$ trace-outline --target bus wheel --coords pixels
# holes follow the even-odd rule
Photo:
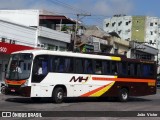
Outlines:
[[[54,103],[62,103],[62,102],[64,98],[64,90],[60,87],[56,87],[58,88],[55,88],[52,95],[52,99]]]
[[[119,100],[122,102],[126,102],[128,100],[129,96],[129,94],[127,93],[129,93],[127,89],[126,88],[122,88],[119,92]]]
[[[6,91],[6,87],[4,86],[1,87],[1,92],[2,94],[6,94],[7,92]]]

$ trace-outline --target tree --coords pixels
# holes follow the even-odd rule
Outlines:
[[[65,23],[62,27],[61,31],[67,31],[68,27],[68,25],[67,27]]]

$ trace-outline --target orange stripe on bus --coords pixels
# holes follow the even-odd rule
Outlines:
[[[150,82],[156,82],[156,80],[152,79],[144,79],[146,80],[142,79],[128,78],[112,78],[98,77],[92,77],[92,80],[105,81],[114,81],[127,82],[147,82],[145,83]]]
[[[5,80],[6,85],[7,84],[14,85],[21,85],[25,83],[27,81],[25,80],[21,80],[15,81],[9,80]]]
[[[107,85],[105,85],[103,86],[91,91],[86,93],[80,96],[83,97],[87,97],[97,92],[98,91],[99,91],[107,86],[111,84],[111,83]]]

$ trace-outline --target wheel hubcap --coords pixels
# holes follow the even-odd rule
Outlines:
[[[58,100],[59,99],[62,99],[63,97],[62,91],[61,93],[60,91],[57,95]]]
[[[4,95],[5,93],[5,88],[3,87],[2,86],[1,91]]]
[[[127,97],[127,93],[123,93],[122,96],[123,99],[127,99],[128,95]]]

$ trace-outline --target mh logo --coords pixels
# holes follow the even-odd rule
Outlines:
[[[77,78],[76,79],[74,75],[69,82],[73,82],[71,81],[76,82],[80,82],[84,81],[87,82],[88,81],[88,77],[84,78],[82,77],[84,76],[80,76]]]

